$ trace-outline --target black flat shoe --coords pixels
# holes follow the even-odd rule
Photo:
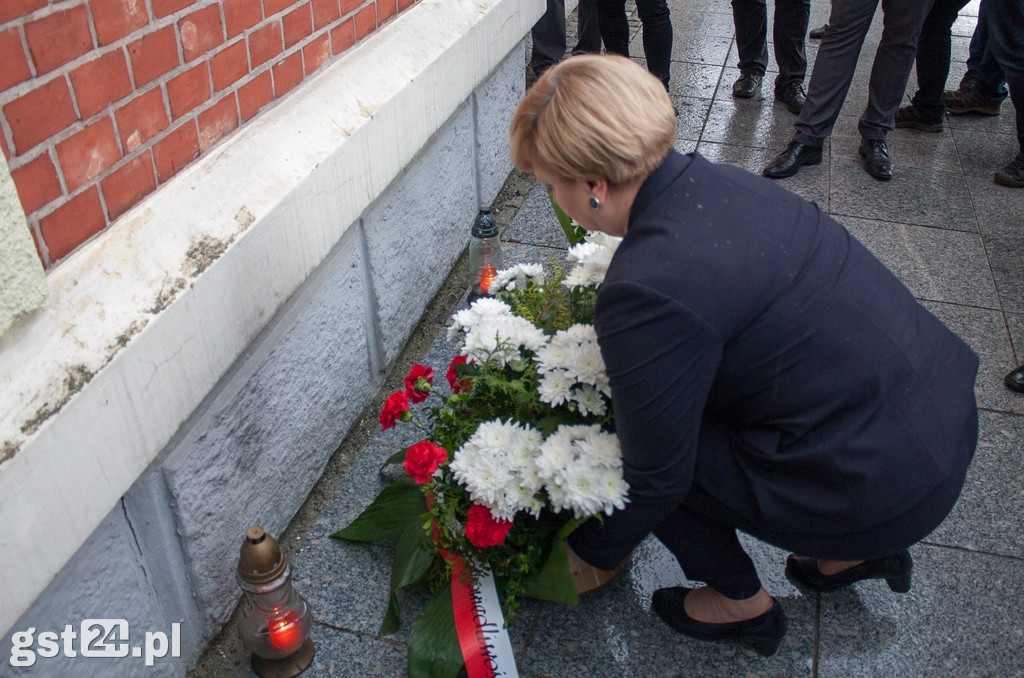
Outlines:
[[[1022,365],[1017,368],[1006,375],[1004,379],[1005,386],[1010,389],[1017,392],[1024,393],[1024,365]]]
[[[684,587],[670,587],[654,591],[652,599],[652,607],[659,617],[678,632],[696,639],[713,641],[728,640],[740,642],[748,645],[761,655],[768,656],[775,654],[786,631],[787,625],[785,614],[777,601],[769,611],[757,617],[739,622],[715,624],[701,622],[692,618],[685,612],[684,599],[692,589]]]
[[[807,146],[793,140],[770,164],[763,169],[762,174],[769,178],[783,178],[795,175],[802,165],[816,165],[822,162],[822,147]]]
[[[827,23],[819,28],[810,30],[807,36],[812,39],[822,39],[829,28],[829,24]]]
[[[752,98],[761,85],[763,77],[755,74],[743,73],[734,84],[732,92],[734,97],[743,98]]]
[[[785,573],[791,580],[807,588],[824,592],[831,592],[865,579],[885,579],[891,590],[898,593],[906,593],[911,589],[912,559],[907,549],[891,556],[867,561],[834,575],[825,575],[820,572],[817,559],[799,557],[791,554],[787,557]]]
[[[863,158],[865,170],[876,179],[887,181],[892,178],[892,164],[884,140],[876,140],[862,139],[859,149],[859,154]]]

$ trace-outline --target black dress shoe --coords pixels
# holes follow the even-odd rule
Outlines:
[[[884,140],[878,140],[862,139],[859,149],[859,154],[863,158],[865,170],[876,179],[886,181],[892,179],[892,164]]]
[[[807,36],[812,39],[822,39],[829,28],[829,24],[827,23],[819,28],[810,30]]]
[[[1022,364],[1005,376],[1004,381],[1005,386],[1014,391],[1024,393],[1024,364]]]
[[[818,147],[805,145],[793,140],[761,173],[765,176],[771,178],[782,178],[795,175],[802,165],[816,165],[822,162],[822,148]]]
[[[775,99],[784,104],[789,111],[795,114],[799,114],[805,102],[805,91],[802,83],[798,82],[793,82],[788,84],[779,91],[776,92]]]
[[[791,580],[808,588],[824,592],[834,591],[865,579],[884,578],[893,592],[904,593],[910,591],[913,562],[908,550],[903,550],[891,556],[867,561],[834,575],[825,575],[820,572],[817,559],[799,557],[791,554],[787,557],[785,573]]]
[[[755,74],[743,73],[733,86],[733,96],[740,98],[752,98],[761,85],[763,77]]]
[[[701,622],[692,618],[685,612],[684,599],[691,589],[684,587],[671,587],[655,590],[652,599],[652,607],[659,617],[678,632],[693,638],[712,641],[729,640],[741,642],[750,646],[761,655],[768,656],[775,654],[787,628],[786,616],[777,601],[767,612],[757,617],[739,622],[715,624]]]

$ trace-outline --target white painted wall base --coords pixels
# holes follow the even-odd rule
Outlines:
[[[507,124],[523,91],[524,37],[545,8],[541,0],[423,0],[119,221],[50,274],[48,302],[0,341],[0,434],[19,448],[0,468],[0,631],[0,661],[16,675],[180,675],[229,615],[238,595],[233,575],[240,538],[248,524],[262,523],[274,534],[285,527],[383,377],[466,244],[476,209],[491,202],[509,172]],[[182,659],[147,668],[137,661],[39,659],[35,668],[10,667],[12,633],[30,628],[56,631],[89,617],[129,618],[133,635],[182,623]],[[21,430],[37,411],[61,403],[65,376],[78,368],[90,378],[35,430]]]

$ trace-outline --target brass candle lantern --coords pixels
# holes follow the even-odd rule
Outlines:
[[[237,571],[237,580],[244,593],[238,626],[242,643],[252,654],[251,661],[253,669],[261,678],[291,678],[302,673],[313,661],[315,649],[309,634],[312,624],[312,615],[308,603],[292,586],[288,562],[275,540],[258,525],[248,528],[241,550]]]

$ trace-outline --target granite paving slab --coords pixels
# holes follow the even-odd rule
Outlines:
[[[982,412],[979,418],[979,443],[960,498],[952,513],[926,540],[930,543],[1018,558],[1024,563],[1024,522],[1020,518],[1024,513],[1024,485],[1019,480],[1024,477],[1024,455],[1019,454],[1024,444],[1024,422],[1020,417],[991,412]]]
[[[980,234],[845,217],[841,221],[851,233],[866,246],[909,287],[916,298],[948,302],[993,309],[999,309],[999,298],[991,275],[987,268],[988,260]]]
[[[964,231],[978,232],[977,221],[963,175],[956,172],[945,172],[900,165],[898,159],[894,159],[893,178],[889,181],[878,181],[865,171],[857,150],[857,143],[851,140],[841,148],[838,139],[834,139],[830,161],[831,182],[830,189],[830,210],[835,215],[862,217],[886,221],[939,227]]]
[[[907,594],[892,594],[881,580],[864,581],[840,592],[822,595],[818,678],[876,678],[880,676],[932,677],[967,676],[1018,677],[1024,675],[1024,658],[1019,651],[1024,644],[1024,609],[1015,603],[1024,595],[1024,561],[982,554],[972,554],[949,548],[922,545],[911,549],[915,561],[913,589]]]

